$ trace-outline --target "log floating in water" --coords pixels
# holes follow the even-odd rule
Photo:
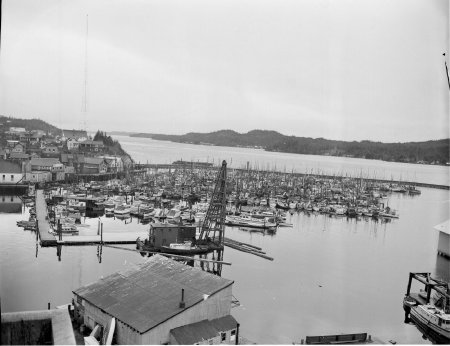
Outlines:
[[[224,238],[224,245],[240,251],[252,254],[269,260],[273,261],[272,257],[266,255],[261,249],[261,248],[254,246],[253,245],[240,242],[228,238]]]

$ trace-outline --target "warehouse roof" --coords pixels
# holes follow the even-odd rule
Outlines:
[[[61,162],[56,158],[33,158],[30,160],[30,164],[33,166],[52,166],[56,164],[61,164]]]
[[[161,323],[200,302],[206,299],[211,295],[231,285],[233,281],[219,277],[196,268],[190,267],[160,255],[154,255],[146,262],[123,271],[108,276],[98,281],[75,290],[75,294],[141,333],[148,331]],[[184,299],[186,308],[179,308],[182,287],[185,291]]]
[[[237,321],[230,315],[229,315],[213,320],[205,320],[180,327],[172,329],[170,332],[175,339],[179,344],[186,345],[190,345],[206,340],[216,337],[220,332],[225,332],[237,328]]]

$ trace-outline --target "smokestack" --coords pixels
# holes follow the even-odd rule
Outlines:
[[[182,291],[181,300],[179,304],[179,308],[185,308],[184,295],[184,289],[182,289]]]

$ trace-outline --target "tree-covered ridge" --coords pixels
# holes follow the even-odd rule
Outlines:
[[[446,164],[449,160],[449,139],[418,142],[394,143],[387,143],[368,141],[340,141],[317,138],[286,136],[275,131],[255,130],[241,134],[232,130],[222,130],[209,133],[189,133],[182,135],[172,135],[139,133],[130,136],[135,137],[145,137],[160,140],[167,140],[175,142],[198,144],[207,144],[221,146],[260,147],[270,151],[315,155],[344,156],[388,161],[418,163],[416,162]]]
[[[43,131],[48,132],[52,135],[58,135],[62,132],[60,129],[40,119],[24,119],[8,117],[0,115],[0,122],[4,128],[15,127],[25,128],[28,131],[35,130],[39,130]]]
[[[98,130],[93,139],[95,141],[99,141],[103,143],[106,148],[106,151],[108,154],[120,156],[126,155],[124,156],[129,156],[123,149],[118,141],[113,139],[110,135],[109,137],[106,132],[101,132],[103,131]]]

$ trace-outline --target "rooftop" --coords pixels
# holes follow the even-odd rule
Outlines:
[[[237,321],[230,315],[229,315],[213,320],[205,320],[180,327],[172,329],[170,333],[172,334],[179,344],[186,345],[191,345],[201,341],[210,339],[216,336],[221,332],[228,331],[237,328]]]
[[[57,164],[61,164],[61,162],[56,158],[33,158],[30,160],[30,164],[33,166],[48,166]]]
[[[73,292],[100,309],[140,332],[143,333],[153,328],[159,324],[204,300],[215,293],[231,285],[233,281],[219,277],[196,268],[190,267],[160,255],[154,255],[144,263],[137,265],[127,270],[112,274],[98,281],[82,287]],[[182,287],[185,291],[185,308],[179,308]]]

